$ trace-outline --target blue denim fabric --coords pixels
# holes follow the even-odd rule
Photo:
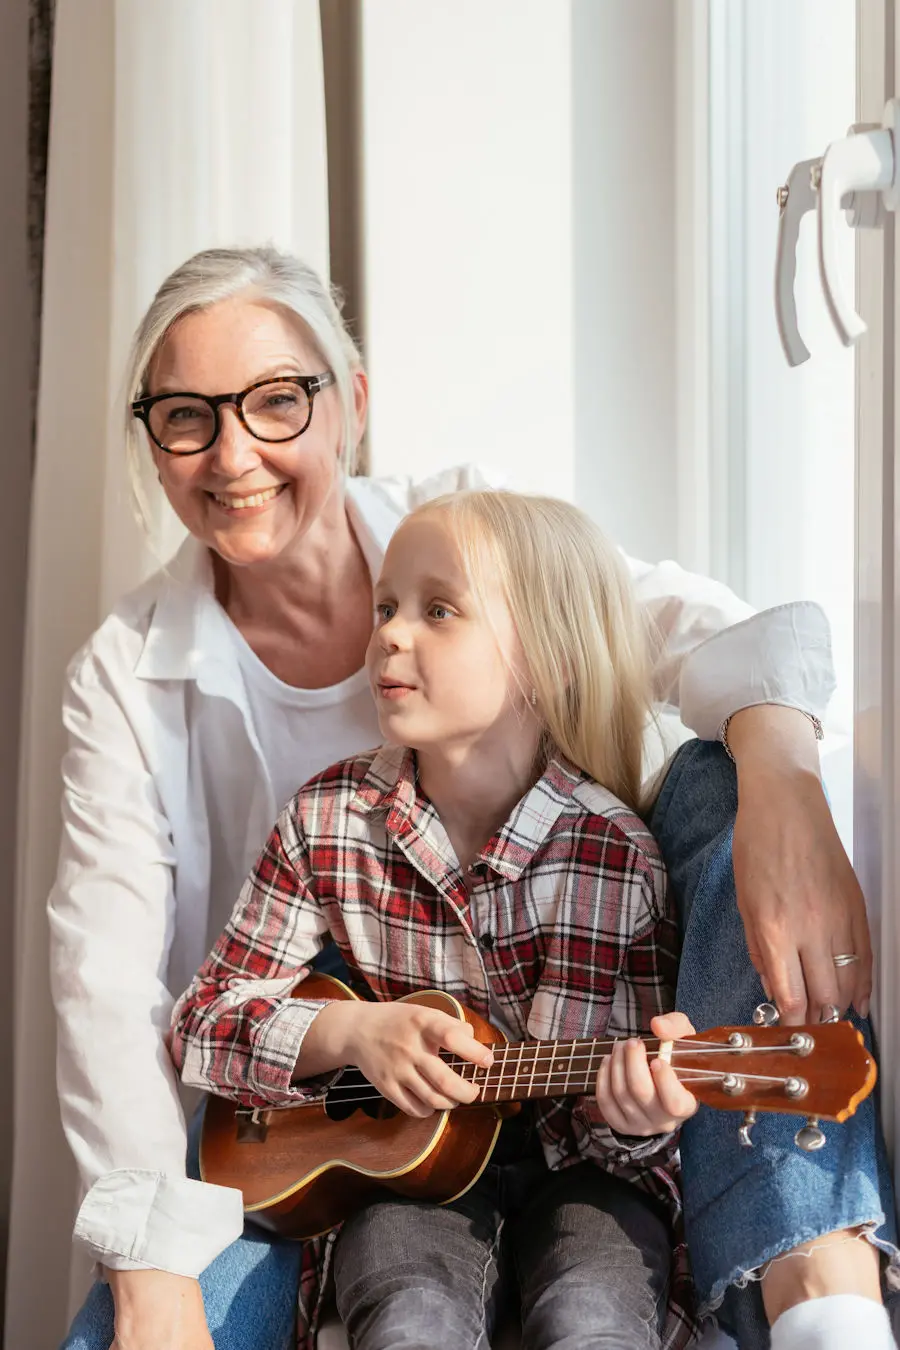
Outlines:
[[[248,1223],[243,1235],[211,1263],[200,1277],[207,1320],[216,1350],[294,1350],[301,1249],[300,1243],[277,1239]],[[114,1333],[114,1306],[108,1284],[96,1282],[75,1319],[60,1350],[110,1350]],[[188,1175],[199,1179],[199,1142],[203,1108],[201,1104],[191,1123],[188,1144]]]
[[[785,1116],[761,1116],[753,1131],[753,1149],[742,1148],[737,1137],[742,1114],[703,1108],[684,1126],[682,1140],[687,1235],[700,1302],[706,1307],[718,1307],[719,1322],[734,1334],[743,1350],[770,1345],[758,1282],[735,1284],[775,1255],[829,1231],[864,1224],[876,1226],[875,1240],[893,1254],[896,1240],[896,1211],[874,1093],[845,1125],[824,1124],[827,1146],[815,1154],[804,1154],[793,1143],[800,1120]],[[699,1030],[721,1024],[746,1024],[765,995],[749,957],[736,901],[731,852],[738,790],[734,768],[720,745],[691,741],[681,748],[666,777],[649,822],[665,858],[680,919],[683,943],[676,1004]],[[858,1022],[869,1043],[869,1026]]]

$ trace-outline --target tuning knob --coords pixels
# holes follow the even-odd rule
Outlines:
[[[769,1002],[764,1002],[757,1006],[753,1014],[753,1024],[760,1026],[774,1026],[779,1022],[780,1016],[779,1012],[776,1006]]]
[[[819,1126],[817,1117],[808,1117],[805,1126],[800,1129],[795,1136],[795,1143],[803,1151],[810,1153],[820,1150],[826,1143],[826,1136]]]
[[[757,1113],[751,1110],[744,1113],[743,1122],[738,1131],[740,1144],[746,1148],[753,1148],[753,1143],[751,1136],[751,1131],[757,1120]]]

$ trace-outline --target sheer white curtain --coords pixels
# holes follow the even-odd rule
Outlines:
[[[295,250],[324,271],[328,265],[328,224],[322,56],[318,0],[57,0],[53,77],[38,427],[31,537],[22,751],[16,945],[15,1149],[5,1344],[8,1350],[49,1350],[64,1334],[70,1302],[70,1233],[77,1201],[76,1178],[58,1122],[54,1081],[54,1035],[47,976],[45,902],[54,871],[59,819],[60,700],[65,664],[119,595],[153,569],[178,538],[173,519],[160,519],[158,552],[141,533],[130,510],[122,440],[121,383],[128,337],[161,278],[184,258],[205,245],[272,241]],[[73,1289],[81,1293],[82,1271],[73,1277]]]

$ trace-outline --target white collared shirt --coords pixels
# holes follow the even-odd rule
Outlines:
[[[63,712],[70,744],[63,762],[63,830],[58,875],[49,901],[52,985],[59,1020],[58,1081],[63,1122],[86,1192],[75,1231],[97,1262],[116,1269],[155,1267],[194,1277],[240,1233],[243,1219],[239,1193],[185,1178],[185,1123],[178,1084],[164,1045],[174,999],[187,987],[224,925],[281,805],[257,729],[266,706],[259,687],[251,694],[231,623],[214,597],[209,554],[190,538],[169,566],[121,601],[70,665]],[[725,717],[743,707],[774,701],[822,716],[834,685],[828,622],[818,605],[801,602],[756,615],[721,584],[685,572],[671,561],[654,566],[628,561],[640,595],[661,633],[655,675],[656,697],[700,737],[714,739]],[[352,525],[373,573],[392,533],[405,511],[431,495],[485,483],[476,470],[454,469],[416,487],[407,481],[349,480],[346,499]],[[332,746],[327,730],[320,735],[323,764],[349,753],[344,743]]]

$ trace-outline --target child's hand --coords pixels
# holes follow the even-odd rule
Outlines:
[[[698,1103],[695,1098],[682,1084],[670,1065],[656,1056],[649,1062],[644,1042],[634,1039],[619,1041],[614,1047],[611,1056],[604,1060],[597,1078],[597,1101],[607,1123],[620,1134],[647,1136],[670,1133],[696,1112]],[[677,1012],[651,1019],[651,1031],[662,1040],[676,1040],[695,1033],[695,1029],[685,1015]]]
[[[494,1062],[490,1049],[476,1041],[472,1026],[438,1010],[398,1002],[381,1004],[363,1003],[356,1004],[352,1044],[348,1045],[346,1062],[355,1064],[382,1094],[407,1114],[423,1118],[438,1110],[446,1110],[472,1102],[478,1097],[478,1087],[455,1072],[439,1055],[441,1048],[476,1065],[487,1068]]]

